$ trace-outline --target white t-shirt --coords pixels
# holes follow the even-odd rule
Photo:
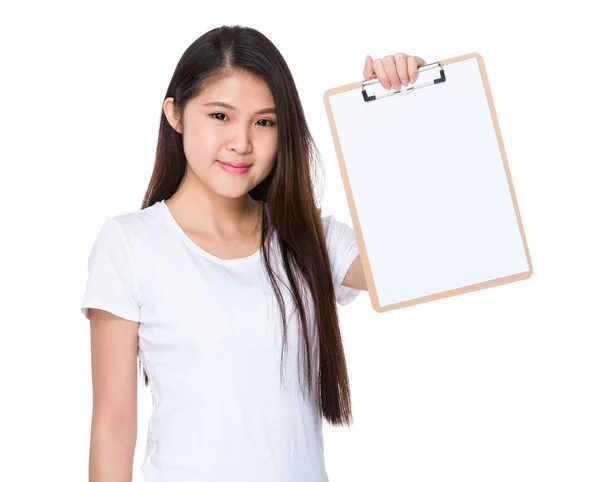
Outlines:
[[[178,225],[164,200],[144,209],[107,218],[90,251],[88,263],[89,275],[81,309],[88,319],[88,307],[99,308],[139,324],[138,355],[149,377],[153,406],[148,426],[146,449],[142,469],[145,482],[328,482],[323,457],[322,419],[318,413],[316,394],[309,398],[303,397],[298,382],[297,350],[304,354],[303,344],[292,302],[285,286],[279,285],[288,313],[288,349],[284,356],[284,383],[280,385],[280,359],[283,340],[278,305],[260,258],[262,249],[247,257],[225,260],[212,255],[195,244]],[[353,229],[329,215],[322,217],[327,243],[337,302],[344,306],[355,299],[361,291],[342,286],[341,282],[358,251]],[[313,317],[309,315],[314,386],[318,378],[318,348]],[[278,274],[286,280],[277,249],[271,249],[272,262]]]

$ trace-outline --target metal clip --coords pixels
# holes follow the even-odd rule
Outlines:
[[[388,90],[382,87],[378,79],[373,79],[362,81],[362,88],[361,90],[364,101],[366,102],[389,96],[396,94],[403,94],[419,88],[436,84],[447,81],[442,65],[437,62],[419,67],[417,71],[417,80],[414,84],[410,84],[406,87],[402,86],[398,91],[392,88]],[[373,85],[372,95],[369,95],[364,87]],[[432,71],[430,70],[438,67],[439,71]],[[435,73],[439,73],[439,77],[435,77]]]

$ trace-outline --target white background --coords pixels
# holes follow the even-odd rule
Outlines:
[[[0,7],[1,88],[3,103],[0,182],[2,190],[0,383],[0,481],[87,480],[91,399],[89,323],[79,311],[87,275],[87,254],[104,218],[138,209],[151,174],[161,105],[175,65],[188,45],[208,30],[223,24],[241,24],[261,30],[281,50],[293,73],[311,129],[326,166],[323,211],[351,223],[323,99],[325,90],[362,79],[365,56],[379,57],[404,51],[431,62],[478,51],[484,58],[534,268],[531,279],[381,314],[372,311],[367,292],[340,312],[353,399],[354,425],[349,429],[324,426],[326,464],[331,482],[364,481],[438,482],[443,481],[600,481],[599,227],[599,83],[597,18],[579,2],[452,2],[432,0],[424,2],[329,2],[288,4],[281,2],[30,2]],[[139,480],[151,399],[140,378],[139,435],[134,463],[135,482]]]

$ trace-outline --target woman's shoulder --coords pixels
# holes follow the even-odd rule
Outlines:
[[[321,214],[321,220],[325,234],[330,235],[341,231],[345,231],[349,229],[352,229],[350,225],[337,216],[333,214]]]
[[[150,230],[159,228],[160,220],[160,216],[161,200],[152,205],[142,209],[133,211],[128,211],[112,215],[105,219],[105,225],[117,226],[129,237],[134,238],[146,234]]]

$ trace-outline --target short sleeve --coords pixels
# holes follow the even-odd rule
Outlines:
[[[361,290],[347,287],[341,284],[350,266],[359,254],[358,246],[353,229],[347,224],[338,220],[332,215],[322,217],[324,233],[330,260],[330,265],[333,279],[336,301],[341,305],[346,305],[353,301],[360,294]]]
[[[130,249],[126,235],[119,221],[113,218],[107,218],[100,230],[91,248],[88,259],[88,276],[86,289],[81,307],[82,313],[89,319],[89,308],[98,308],[112,313],[117,316],[136,322],[140,322],[140,310],[134,294],[132,277]]]

